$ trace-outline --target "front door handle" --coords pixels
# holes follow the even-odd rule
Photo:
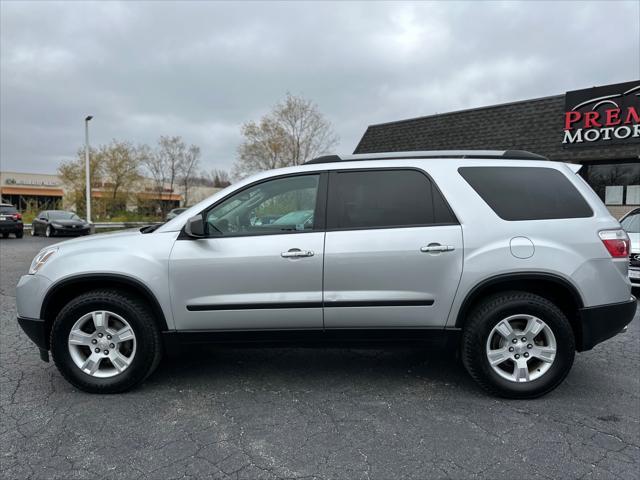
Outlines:
[[[295,248],[294,248],[282,253],[281,252],[281,257],[286,258],[293,258],[312,257],[315,253],[311,251],[302,250]]]
[[[435,243],[420,248],[421,253],[422,252],[427,252],[431,253],[436,252],[447,252],[454,251],[456,247],[449,245],[443,245]]]

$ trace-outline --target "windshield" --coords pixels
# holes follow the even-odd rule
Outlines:
[[[80,219],[76,214],[72,212],[58,211],[50,211],[49,213],[48,211],[49,219],[54,220],[80,220]]]
[[[640,233],[640,213],[630,215],[623,220],[621,224],[624,230],[629,233]]]

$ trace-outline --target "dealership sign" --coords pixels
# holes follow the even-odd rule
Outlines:
[[[601,146],[611,143],[640,143],[640,80],[625,83],[568,92],[565,96],[565,105],[563,143],[566,147],[591,145],[596,146]]]

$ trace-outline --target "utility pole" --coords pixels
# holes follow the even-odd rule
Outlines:
[[[89,122],[94,117],[90,115],[85,118],[85,163],[86,185],[86,219],[88,223],[91,223],[91,196],[90,173],[90,162],[89,153],[90,149],[89,142]]]

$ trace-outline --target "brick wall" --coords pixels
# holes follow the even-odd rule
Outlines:
[[[630,211],[638,207],[636,206],[629,206],[621,205],[619,206],[611,205],[606,206],[614,218],[619,219],[624,215]]]
[[[369,126],[354,153],[370,153],[396,151],[476,149],[503,150],[513,149],[526,150],[543,155],[552,160],[576,162],[583,161],[640,159],[640,139],[638,144],[610,145],[603,147],[583,147],[563,148],[564,95],[544,98],[423,117]]]

